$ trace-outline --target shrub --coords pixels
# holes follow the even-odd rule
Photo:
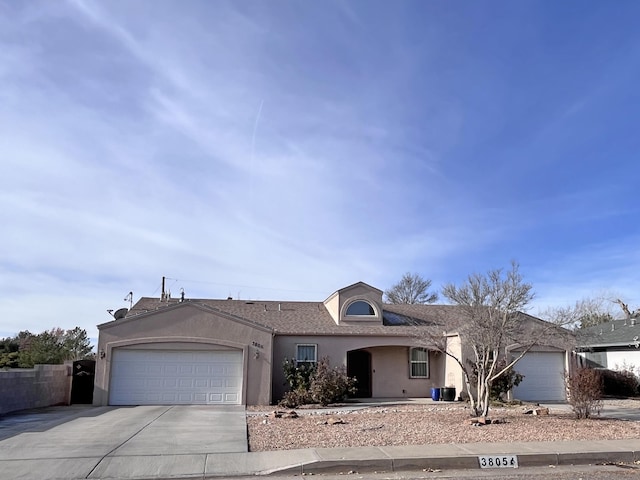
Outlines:
[[[637,395],[639,384],[638,379],[632,371],[627,370],[619,371],[604,369],[597,369],[602,381],[603,391],[604,395],[620,397],[632,397]]]
[[[582,419],[589,418],[595,414],[599,415],[602,405],[601,394],[602,396],[602,378],[599,371],[589,368],[578,368],[566,376],[566,384],[568,392],[568,401],[573,411],[577,418]]]
[[[311,384],[311,378],[315,371],[315,366],[311,364],[299,363],[294,359],[285,359],[283,363],[283,369],[286,383],[291,391],[297,390],[299,389],[308,390]]]
[[[355,384],[357,379],[347,376],[345,366],[331,368],[329,362],[328,358],[324,357],[319,363],[311,379],[311,383],[309,391],[314,402],[319,403],[324,406],[344,400],[348,394],[352,394],[356,392]]]
[[[293,408],[297,407],[301,405],[307,404],[312,402],[311,396],[308,390],[303,388],[297,388],[299,389],[291,390],[286,392],[281,400],[280,399],[279,405],[286,408]]]
[[[520,384],[524,378],[524,376],[510,367],[509,369],[499,377],[492,382],[490,389],[490,398],[495,399],[500,399],[502,394],[506,394],[516,386]],[[507,364],[505,359],[501,359],[496,364],[496,371],[502,370]]]
[[[518,386],[525,377],[512,368],[509,368],[499,377],[493,381],[490,387],[490,400],[500,400],[502,395],[508,393],[514,386]],[[467,361],[470,367],[470,381],[473,386],[476,386],[478,380],[476,364],[470,360]],[[498,372],[502,370],[507,364],[506,359],[502,358],[496,362],[495,371]]]
[[[345,367],[330,367],[328,358],[323,358],[316,366],[312,367],[296,364],[295,360],[285,359],[283,366],[286,382],[290,388],[284,395],[278,405],[291,408],[310,403],[318,403],[326,405],[344,400],[348,394],[355,393],[355,387],[356,379],[347,376]]]

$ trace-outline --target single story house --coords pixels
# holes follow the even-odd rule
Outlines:
[[[578,338],[578,346],[575,351],[584,359],[584,365],[600,368],[605,368],[613,370],[631,370],[635,372],[640,372],[640,319],[634,318],[615,320],[590,327],[581,331]]]
[[[293,358],[299,362],[315,362],[327,356],[332,366],[345,365],[349,375],[357,377],[358,397],[429,397],[431,387],[454,387],[458,393],[464,390],[462,370],[450,356],[428,349],[424,340],[426,334],[447,335],[447,350],[459,356],[465,349],[458,334],[446,328],[451,319],[464,313],[459,307],[448,305],[393,305],[383,303],[381,290],[360,282],[337,291],[321,302],[264,301],[152,298],[142,298],[121,318],[99,325],[94,400],[95,405],[183,404],[268,404],[277,402],[285,392],[283,360]],[[569,359],[566,349],[546,345],[529,352],[515,368],[526,376],[513,395],[524,400],[561,400],[565,398],[564,375]],[[542,320],[523,314],[527,321],[538,322]]]

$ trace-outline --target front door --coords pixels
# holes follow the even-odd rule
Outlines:
[[[347,351],[347,375],[350,377],[354,377],[358,380],[356,386],[357,390],[353,397],[356,398],[368,398],[372,397],[371,384],[371,354],[364,350]]]

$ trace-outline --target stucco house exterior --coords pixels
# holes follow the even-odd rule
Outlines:
[[[100,325],[94,396],[94,405],[187,404],[268,404],[277,402],[286,391],[282,365],[284,360],[293,358],[300,362],[315,362],[327,356],[332,365],[345,365],[349,375],[358,378],[358,397],[429,397],[431,387],[455,387],[457,392],[463,392],[463,377],[459,365],[448,356],[426,347],[425,336],[430,334],[447,335],[447,349],[456,355],[464,355],[464,345],[456,332],[448,331],[447,324],[462,311],[458,307],[447,305],[392,305],[382,303],[382,291],[361,281],[336,291],[322,302],[309,302],[142,298],[121,318]],[[525,375],[525,380],[512,394],[524,400],[564,400],[564,383],[549,381],[553,377],[563,378],[568,359],[568,352],[561,347],[543,346],[528,353],[516,369]],[[526,316],[537,323],[542,320]]]
[[[583,358],[586,365],[598,368],[605,368],[615,370],[631,370],[635,372],[640,372],[640,319],[634,318],[615,320],[590,327],[581,331],[576,351]]]

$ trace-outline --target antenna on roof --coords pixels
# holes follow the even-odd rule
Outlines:
[[[130,308],[132,308],[133,300],[133,293],[131,290],[124,299],[125,301],[129,301],[130,305],[129,309]]]
[[[121,319],[125,317],[129,310],[126,308],[122,308],[117,310],[113,314],[114,319],[117,320]]]

